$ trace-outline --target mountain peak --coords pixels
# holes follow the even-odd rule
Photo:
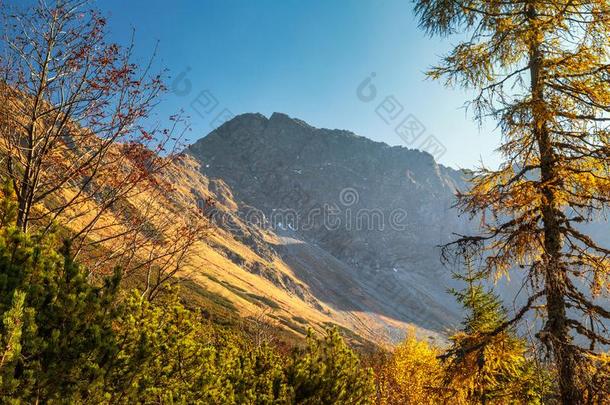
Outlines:
[[[272,120],[293,120],[293,118],[288,115],[284,113],[278,112],[273,112],[270,117],[269,119]]]
[[[311,243],[317,252],[282,246],[284,242],[279,242],[278,249],[285,261],[292,264],[296,273],[317,274],[320,270],[308,261],[326,254],[351,269],[357,282],[371,286],[371,293],[386,297],[385,287],[375,287],[376,280],[387,279],[389,286],[398,286],[406,292],[414,282],[432,291],[442,280],[436,247],[452,232],[460,229],[460,221],[452,210],[454,194],[460,180],[438,165],[430,154],[397,146],[392,147],[343,130],[314,128],[300,120],[275,112],[268,118],[260,114],[244,114],[236,117],[190,147],[188,152],[201,162],[201,172],[211,178],[220,178],[233,190],[236,200],[253,209],[278,230],[280,236]],[[430,298],[429,319],[415,319],[406,307],[418,305],[419,298],[402,296],[402,290],[398,292],[400,299],[414,300],[401,309],[387,307],[382,313],[400,319],[420,322],[425,327],[438,328],[451,317],[431,304],[443,300],[444,288],[440,294]],[[321,207],[335,207],[333,214],[345,215],[342,220],[351,222],[339,227],[331,226],[338,219],[325,216]],[[291,213],[274,224],[274,218],[281,212]],[[405,223],[392,223],[397,217]],[[363,224],[367,219],[373,222]]]

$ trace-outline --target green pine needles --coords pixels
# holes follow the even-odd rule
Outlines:
[[[51,235],[43,237],[25,234],[14,225],[14,205],[11,187],[7,185],[3,190],[0,237],[0,402],[13,404],[40,403],[130,404],[134,403],[193,404],[311,404],[328,403],[371,404],[374,387],[372,374],[345,343],[335,329],[322,339],[309,335],[305,349],[285,356],[266,343],[255,347],[241,331],[222,328],[209,322],[198,312],[185,308],[175,291],[152,303],[142,298],[140,291],[126,291],[121,288],[121,271],[99,281],[91,280],[85,269],[72,259],[69,244],[57,249],[58,241]]]

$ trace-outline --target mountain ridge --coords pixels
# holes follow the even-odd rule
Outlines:
[[[459,310],[445,290],[453,284],[440,262],[437,246],[447,241],[447,236],[468,226],[452,207],[455,192],[465,185],[462,172],[437,164],[429,153],[374,141],[345,130],[316,128],[282,113],[274,113],[268,118],[259,113],[247,113],[235,117],[190,146],[185,152],[200,163],[201,173],[212,179],[222,179],[232,190],[237,200],[254,209],[260,226],[300,241],[298,245],[280,246],[275,249],[284,261],[299,269],[304,278],[310,278],[322,264],[311,264],[311,252],[320,249],[342,263],[343,271],[376,303],[367,311],[385,317],[408,322],[417,322],[421,327],[441,331],[458,321]],[[322,213],[325,206],[338,208],[345,215],[343,227],[331,230],[320,216],[313,219],[312,213]],[[347,215],[367,214],[366,221],[378,213],[384,222],[374,233],[369,228],[377,223],[367,223],[364,228]],[[325,296],[330,305],[350,311],[364,308]],[[393,214],[405,212],[406,224],[391,224],[389,220]],[[251,210],[242,214],[252,220]],[[301,251],[295,251],[294,246],[301,246]],[[278,212],[285,216],[277,220]]]

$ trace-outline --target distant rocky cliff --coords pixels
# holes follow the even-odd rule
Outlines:
[[[453,232],[463,232],[468,226],[466,220],[458,217],[452,206],[456,190],[465,186],[461,173],[437,164],[430,154],[401,147],[391,147],[342,130],[318,129],[283,114],[275,113],[269,118],[259,114],[244,114],[234,118],[188,148],[187,152],[199,161],[202,173],[211,179],[223,179],[242,208],[240,214],[244,220],[268,229],[279,235],[282,242],[270,247],[292,268],[296,276],[308,284],[319,300],[341,309],[364,311],[380,316],[412,322],[429,329],[441,330],[458,320],[456,305],[445,290],[451,283],[448,270],[441,265],[437,246],[449,240]],[[353,295],[342,287],[347,278],[359,291]],[[341,277],[329,277],[323,266],[336,268]],[[326,278],[315,275],[327,274]]]

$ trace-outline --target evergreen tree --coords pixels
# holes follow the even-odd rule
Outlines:
[[[0,387],[7,391],[14,391],[17,387],[19,383],[11,372],[14,368],[15,363],[21,354],[21,340],[23,321],[25,294],[19,291],[15,291],[13,298],[13,303],[11,308],[4,313],[2,321],[2,335],[0,335],[1,350],[0,359]]]
[[[222,404],[262,404],[289,403],[289,390],[286,385],[282,358],[269,346],[254,347],[248,345],[247,340],[236,332],[226,332],[211,325],[195,312],[184,307],[176,294],[164,297],[158,304],[154,304],[134,292],[127,300],[125,310],[117,321],[117,338],[120,350],[109,369],[110,373],[105,390],[108,403],[183,403]]]
[[[0,227],[0,315],[3,319],[1,331],[4,352],[1,367],[0,397],[4,401],[22,401],[28,403],[72,398],[76,400],[86,400],[103,380],[102,368],[116,350],[112,324],[114,308],[113,304],[117,291],[119,279],[118,274],[105,280],[99,287],[90,284],[83,269],[71,260],[68,245],[59,253],[52,248],[53,241],[47,238],[39,239],[23,234],[15,225]],[[3,206],[9,208],[2,214],[14,213],[12,191],[8,185],[4,189]]]
[[[466,274],[453,273],[455,278],[466,283],[466,287],[462,291],[452,290],[457,300],[464,308],[466,315],[460,331],[451,336],[451,346],[442,357],[449,361],[445,368],[446,382],[451,388],[457,390],[466,402],[481,404],[513,402],[530,403],[540,403],[548,388],[544,380],[539,378],[535,364],[527,358],[527,346],[525,340],[518,337],[513,328],[501,328],[507,320],[507,315],[498,296],[483,286],[480,273],[476,273],[472,267],[470,257],[466,256]]]
[[[363,368],[356,355],[345,343],[339,334],[336,328],[327,330],[327,334],[323,340],[316,339],[310,329],[307,339],[308,345],[304,351],[295,353],[291,364],[287,371],[287,381],[294,393],[294,403],[301,404],[371,404],[374,387],[372,370]]]
[[[0,383],[0,403],[83,403],[120,404],[143,403],[226,404],[316,404],[321,403],[370,404],[373,387],[371,371],[361,366],[357,356],[345,343],[336,330],[330,331],[323,341],[309,335],[307,349],[283,357],[268,345],[251,346],[248,336],[210,324],[199,312],[185,308],[177,294],[165,294],[156,304],[142,298],[141,291],[119,292],[120,273],[97,282],[88,279],[86,270],[73,261],[67,244],[58,252],[54,247],[58,243],[49,235],[41,237],[24,234],[10,217],[16,212],[10,187],[6,185],[0,206],[5,208],[0,214],[7,221],[0,228]]]

